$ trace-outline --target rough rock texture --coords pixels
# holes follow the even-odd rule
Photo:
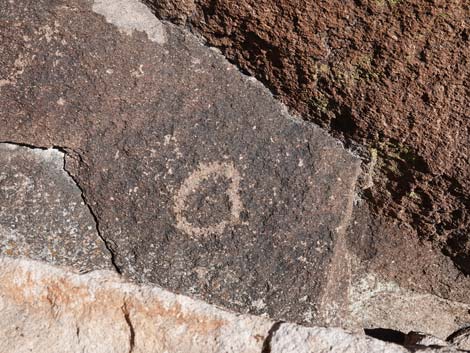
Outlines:
[[[4,167],[2,188],[4,209],[2,220],[5,224],[9,219],[9,233],[1,234],[0,238],[5,245],[4,254],[45,260],[57,264],[67,264],[83,272],[99,268],[111,263],[109,256],[93,256],[96,251],[95,242],[88,243],[92,220],[84,205],[71,212],[69,205],[81,200],[79,189],[73,182],[63,169],[64,154],[54,149],[42,150],[3,143],[0,147]],[[365,328],[383,327],[404,332],[416,330],[444,339],[451,335],[455,337],[455,342],[461,346],[465,344],[465,334],[458,337],[454,333],[470,322],[469,305],[448,301],[429,294],[413,292],[402,288],[392,281],[379,278],[371,272],[346,248],[345,237],[341,237],[337,242],[333,255],[335,259],[330,267],[318,312],[314,319],[316,323],[347,328],[360,332]],[[84,220],[77,219],[77,215],[87,215]],[[100,242],[95,234],[94,241]],[[88,225],[85,228],[76,223]],[[51,251],[55,245],[58,251]],[[81,302],[80,297],[73,300]]]
[[[422,244],[412,239],[403,244],[403,232],[393,224],[384,225],[374,220],[362,201],[358,201],[355,206],[347,234],[339,239],[337,246],[337,254],[332,271],[335,275],[330,278],[321,301],[321,323],[328,326],[348,328],[354,330],[380,328],[391,329],[406,333],[412,331],[421,331],[445,340],[449,335],[470,323],[470,307],[468,303],[445,299],[459,297],[468,298],[468,282],[459,279],[459,272],[448,257],[441,255],[429,244]],[[431,274],[432,281],[428,282],[426,273]]]
[[[67,210],[67,202],[79,196],[80,189],[100,232],[93,239],[103,238],[114,267],[132,280],[155,283],[167,289],[198,297],[234,310],[312,324],[341,325],[355,330],[379,326],[405,331],[416,330],[431,333],[441,340],[470,321],[467,305],[440,298],[468,300],[468,279],[461,279],[449,259],[437,256],[434,248],[418,243],[414,236],[403,242],[404,229],[390,223],[384,225],[355,194],[360,160],[315,125],[293,117],[255,80],[242,75],[218,53],[202,45],[189,33],[154,19],[142,4],[132,0],[109,1],[55,0],[0,3],[0,142],[10,142],[10,150],[1,151],[0,161],[8,160],[9,180],[15,181],[15,170],[20,170],[40,188],[44,184],[61,196],[61,188],[44,181],[44,176],[69,173],[76,185],[66,178],[72,192],[59,211]],[[36,293],[45,293],[44,311],[61,318],[56,302],[66,300],[66,308],[85,305],[85,313],[99,312],[93,321],[80,311],[79,319],[69,316],[43,326],[40,313],[32,319],[21,319],[31,302],[20,303],[7,315],[29,327],[39,324],[43,336],[57,332],[56,344],[70,344],[73,350],[83,341],[102,344],[105,352],[115,339],[121,349],[134,350],[137,335],[126,300],[116,300],[119,317],[99,311],[106,303],[102,298],[98,308],[89,305],[99,285],[93,281],[82,298],[80,285],[72,285],[71,294],[64,294],[57,281],[48,282],[43,271],[45,286],[35,286]],[[83,238],[52,232],[34,232],[34,228],[57,222],[49,199],[40,210],[29,206],[29,195],[8,188],[5,199],[18,198],[22,214],[36,223],[8,222],[10,229],[20,225],[29,231],[17,254],[70,265],[82,271],[81,264],[90,262],[89,252],[75,240],[86,241],[90,235],[84,229]],[[65,154],[65,166],[56,164],[40,169],[31,155],[49,153],[33,149],[53,147]],[[72,247],[62,263],[47,252],[48,236],[54,244],[62,242]],[[125,329],[112,337],[94,336],[89,321]],[[287,326],[273,326],[262,345],[263,353],[274,350],[276,330]],[[329,336],[315,346],[327,351],[336,336],[347,341],[350,336],[329,331]],[[6,286],[28,284],[36,278],[28,269],[25,280],[3,278]],[[11,159],[11,143],[30,145],[31,149],[17,148],[24,157]],[[185,335],[186,328],[164,323],[158,333],[170,331]],[[352,337],[351,345],[374,346]],[[12,339],[8,349],[23,349]],[[181,315],[175,310],[170,319],[179,322]],[[101,275],[92,273],[89,277],[72,277],[79,281]],[[360,176],[366,182],[374,173],[370,172]],[[279,350],[286,346],[279,337]],[[167,347],[180,347],[176,340]],[[110,288],[105,297],[114,298]],[[31,200],[40,200],[33,191]],[[59,286],[59,295],[50,291]],[[68,339],[70,331],[78,338]],[[318,338],[318,330],[309,335]]]
[[[404,289],[420,293],[431,293],[440,298],[469,304],[469,298],[468,294],[470,289],[469,277],[462,274],[450,258],[440,253],[439,247],[431,242],[423,242],[414,237],[410,236],[410,228],[398,220],[392,221],[377,217],[366,202],[359,200],[355,205],[346,237],[346,247],[355,258],[353,262],[357,265],[354,271],[360,274],[373,273],[383,282],[394,282]]]
[[[2,318],[0,325],[0,349],[2,353],[49,353],[53,352],[68,353],[84,352],[103,353],[188,353],[239,353],[314,353],[333,352],[361,353],[365,352],[404,353],[410,351],[403,347],[360,335],[353,335],[339,329],[307,328],[291,324],[275,323],[263,318],[245,315],[238,315],[221,310],[202,302],[156,288],[125,283],[110,271],[97,271],[84,275],[80,275],[37,262],[0,257],[0,314]],[[453,347],[429,349],[421,345],[422,352],[457,352]]]
[[[54,149],[41,150],[0,143],[0,253],[12,256],[22,256],[61,265],[73,265],[78,271],[88,271],[94,269],[112,268],[110,255],[103,242],[98,235],[92,215],[82,199],[81,192],[70,177],[64,170],[64,154]]]
[[[270,352],[275,353],[312,353],[316,352],[320,353],[335,352],[341,353],[364,352],[372,353],[387,352],[414,352],[456,352],[459,350],[443,341],[430,340],[430,345],[411,343],[404,347],[374,340],[356,335],[351,335],[342,330],[334,328],[305,328],[292,324],[284,324],[279,326],[270,339]],[[429,336],[423,337],[421,343],[424,343]]]
[[[448,337],[447,340],[449,342],[457,348],[463,350],[470,351],[470,327],[468,326],[467,326],[455,332]]]
[[[0,326],[0,352],[5,353],[35,352],[40,353],[62,353],[91,352],[95,353],[180,352],[233,352],[260,353],[264,341],[272,323],[266,319],[232,314],[203,303],[156,288],[135,286],[124,282],[111,271],[95,271],[85,275],[79,275],[33,261],[17,261],[0,257],[0,312],[2,319]]]
[[[401,332],[420,331],[444,339],[470,322],[470,306],[459,302],[452,302],[430,294],[415,292],[399,287],[396,282],[383,280],[369,273],[355,276],[348,290],[349,298],[347,316],[341,326],[346,327],[352,327],[360,325],[365,328],[381,327],[396,330]]]
[[[0,140],[44,147],[57,146],[66,153],[66,169],[77,182],[97,220],[100,233],[114,254],[114,263],[122,273],[136,280],[155,283],[177,292],[194,295],[230,308],[298,322],[314,322],[319,304],[331,276],[332,259],[342,259],[336,248],[339,238],[345,233],[354,195],[354,189],[360,161],[316,126],[294,118],[257,82],[241,74],[220,55],[204,47],[190,35],[171,26],[164,26],[136,1],[49,1],[3,2],[0,6],[2,43],[0,75],[6,79],[0,89]]]
[[[184,23],[194,31],[203,35],[209,45],[217,47],[242,69],[263,81],[279,98],[309,121],[314,121],[347,141],[351,139],[366,146],[364,153],[370,161],[373,181],[364,185],[364,192],[375,212],[397,219],[410,226],[407,237],[419,235],[422,239],[430,239],[449,256],[463,273],[470,274],[469,240],[470,210],[470,103],[470,62],[470,7],[467,1],[419,1],[381,0],[339,1],[288,0],[280,1],[183,0],[163,1],[145,0],[160,17]]]

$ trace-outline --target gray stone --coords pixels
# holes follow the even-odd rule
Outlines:
[[[447,266],[454,267],[450,260],[446,259],[447,265],[440,262],[445,256],[435,252],[433,245],[420,243],[412,238],[404,238],[404,230],[395,224],[385,224],[376,216],[365,208],[363,202],[356,202],[348,231],[337,243],[337,252],[342,255],[333,257],[338,260],[335,267],[330,273],[335,273],[322,299],[323,324],[330,326],[337,326],[361,332],[364,328],[385,328],[407,333],[411,331],[418,331],[445,340],[450,334],[470,323],[470,307],[468,303],[449,299],[444,293],[428,287],[452,288],[452,280],[458,273],[444,272],[440,275],[438,270],[445,270]],[[422,272],[422,268],[434,275],[428,276]]]
[[[436,337],[425,333],[419,332],[410,332],[406,335],[404,345],[407,346],[423,346],[446,347],[452,346],[442,339]]]
[[[42,150],[0,143],[0,253],[15,257],[23,256],[56,264],[73,266],[80,271],[88,271],[94,269],[112,268],[110,255],[98,234],[92,215],[82,199],[80,190],[63,168],[64,164],[64,154],[54,149]]]
[[[95,0],[92,7],[95,12],[104,16],[108,22],[116,25],[120,30],[129,35],[132,35],[133,31],[141,31],[146,33],[149,39],[163,45],[166,41],[165,29],[163,25],[148,9],[145,5],[137,1],[119,0]]]
[[[402,332],[419,331],[435,336],[441,339],[445,339],[455,331],[470,321],[470,305],[443,299],[431,294],[415,292],[399,286],[394,282],[381,279],[370,273],[355,276],[348,290],[349,300],[347,318],[343,323],[343,327],[361,326],[366,328],[373,327],[381,327],[398,330]]]
[[[122,2],[72,0],[1,2],[0,15],[6,22],[1,28],[2,42],[0,76],[0,140],[45,147],[60,146],[66,153],[66,167],[82,189],[86,201],[96,215],[100,232],[113,252],[115,265],[128,277],[138,281],[154,283],[180,293],[189,294],[232,309],[300,322],[314,322],[328,281],[334,281],[333,252],[338,262],[342,255],[337,243],[349,220],[359,161],[319,128],[290,116],[265,88],[239,72],[218,54],[202,45],[192,36],[170,25],[160,25],[149,19],[138,25],[121,17]],[[134,9],[143,9],[135,4],[123,9]]]

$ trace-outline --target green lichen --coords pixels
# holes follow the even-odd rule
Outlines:
[[[389,141],[377,143],[376,147],[378,155],[377,164],[377,168],[390,176],[393,175],[399,177],[406,175],[412,170],[421,171],[425,170],[426,165],[421,158],[412,147],[396,141]],[[415,198],[416,194],[411,194],[409,198]]]
[[[316,95],[318,96],[312,98],[311,101],[311,105],[318,111],[324,113],[326,113],[328,110],[329,101],[327,97],[321,93],[320,93]]]
[[[389,142],[382,142],[378,144],[379,149],[385,153],[387,158],[392,159],[399,161],[405,162],[408,164],[412,164],[416,162],[419,158],[413,149],[407,145],[403,144],[399,142],[393,142],[387,141]]]
[[[331,73],[335,82],[342,84],[345,86],[352,86],[356,85],[359,81],[377,81],[381,77],[381,73],[376,69],[373,62],[373,58],[369,55],[365,55],[358,58],[354,61],[350,63],[335,66],[332,70]]]
[[[364,79],[369,81],[373,80],[377,80],[380,76],[378,71],[374,68],[373,62],[373,58],[369,55],[365,55],[360,58],[355,66],[356,68],[356,72],[359,77],[359,78]]]
[[[370,148],[369,152],[370,152],[371,157],[371,161],[377,161],[378,157],[378,150],[375,148]]]
[[[382,5],[386,3],[386,1],[389,5],[394,6],[404,1],[405,0],[375,0],[375,3],[378,5]]]

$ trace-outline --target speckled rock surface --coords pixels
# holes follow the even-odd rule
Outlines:
[[[316,126],[292,117],[259,83],[241,74],[219,54],[203,46],[192,36],[170,25],[164,25],[145,14],[143,6],[137,2],[55,0],[44,1],[3,2],[0,6],[1,30],[0,140],[45,147],[58,146],[66,153],[65,168],[75,179],[97,220],[100,233],[113,253],[114,264],[124,275],[137,281],[153,283],[174,291],[195,296],[238,311],[269,315],[273,318],[311,323],[316,319],[321,299],[331,278],[335,278],[332,258],[342,259],[336,244],[345,231],[351,208],[360,161]]]
[[[361,143],[364,157],[369,155],[373,165],[373,183],[366,187],[364,193],[375,213],[392,222],[398,220],[408,228],[404,237],[428,240],[450,257],[463,273],[470,274],[470,213],[470,127],[468,98],[470,89],[470,5],[466,0],[406,0],[238,0],[144,0],[161,17],[185,25],[206,40],[208,45],[219,48],[225,56],[243,70],[258,78],[280,99],[307,120],[316,122],[349,143]],[[466,300],[469,295],[464,294],[458,300]]]
[[[455,294],[458,271],[447,257],[446,272],[434,249],[420,245],[414,237],[403,243],[403,228],[375,226],[376,217],[355,194],[360,161],[316,126],[293,117],[255,80],[242,75],[218,53],[202,45],[194,36],[171,25],[158,22],[141,3],[131,0],[110,1],[55,0],[0,3],[0,119],[0,142],[11,143],[0,151],[3,169],[0,190],[2,194],[2,254],[44,260],[80,271],[110,266],[123,274],[123,278],[158,286],[207,301],[235,311],[310,324],[348,327],[359,332],[365,327],[389,327],[405,332],[418,329],[442,339],[469,321],[467,305],[446,300]],[[137,334],[126,300],[118,300],[109,313],[89,303],[100,286],[109,279],[93,272],[81,293],[82,276],[73,279],[46,266],[40,274],[17,266],[6,272],[0,285],[15,286],[39,278],[42,283],[26,294],[20,290],[16,308],[7,303],[8,317],[51,337],[58,346],[69,343],[73,350],[99,343],[105,352],[117,341],[120,350],[129,351],[147,333]],[[190,338],[219,342],[219,333],[199,336],[181,322],[181,314],[175,308],[155,333],[163,343],[170,327],[185,337],[179,346],[176,338],[161,349],[186,349]],[[34,299],[57,321],[43,323],[41,313],[21,319]],[[219,352],[225,345],[244,351],[236,344],[253,344],[257,351],[264,337],[262,333],[251,343],[235,335],[236,345],[220,339]],[[67,215],[76,199],[87,203],[80,206],[78,234]],[[9,350],[32,346],[16,344],[14,327],[8,325]],[[310,335],[300,334],[299,346],[280,346],[279,350],[309,346]],[[77,316],[60,316],[60,302],[65,311],[80,307]],[[328,349],[335,335],[327,332],[320,349]],[[104,297],[122,296],[122,288],[111,287]],[[261,350],[268,353],[269,336],[274,343],[275,331],[270,330]],[[112,327],[118,328],[115,338],[102,334]],[[72,283],[70,291],[60,288],[62,282]],[[49,344],[41,345],[29,337],[32,344],[46,350]],[[150,322],[162,313],[148,313]],[[462,286],[459,297],[465,297],[466,287]],[[92,331],[95,324],[107,329]],[[432,276],[423,278],[423,269]],[[14,143],[31,147],[14,147]]]
[[[468,1],[374,0],[334,0],[328,1],[306,0],[144,0],[159,17],[182,25],[204,39],[207,45],[216,47],[242,70],[262,81],[277,97],[306,120],[315,122],[354,148],[363,157],[366,174],[360,192],[372,214],[358,217],[351,244],[370,265],[367,270],[393,280],[412,291],[427,292],[446,299],[470,304],[470,225],[470,127],[470,107],[468,100],[470,89],[470,5]]]
[[[82,198],[80,190],[64,169],[64,154],[54,149],[42,150],[0,143],[0,252],[10,256],[20,256],[61,265],[72,265],[79,271],[88,271],[94,269],[112,268],[110,254],[98,234],[93,217]]]

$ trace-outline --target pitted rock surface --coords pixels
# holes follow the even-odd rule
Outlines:
[[[41,150],[0,143],[0,253],[14,257],[24,256],[37,260],[47,261],[54,264],[72,266],[81,271],[88,271],[94,269],[112,269],[110,255],[103,242],[98,235],[92,215],[82,199],[80,190],[64,170],[64,154],[56,150]]]
[[[348,222],[359,162],[338,143],[315,126],[293,118],[261,85],[239,73],[217,53],[204,47],[191,36],[170,25],[157,28],[151,20],[149,33],[128,24],[119,29],[113,22],[120,10],[133,11],[116,3],[112,12],[106,5],[96,14],[90,1],[45,1],[2,2],[0,6],[1,28],[0,140],[43,147],[60,146],[66,153],[66,168],[77,182],[97,219],[100,232],[114,253],[114,262],[126,276],[138,281],[155,283],[171,290],[195,296],[226,307],[298,322],[312,322],[316,318],[319,300],[324,292],[333,256],[342,259],[335,247]]]

